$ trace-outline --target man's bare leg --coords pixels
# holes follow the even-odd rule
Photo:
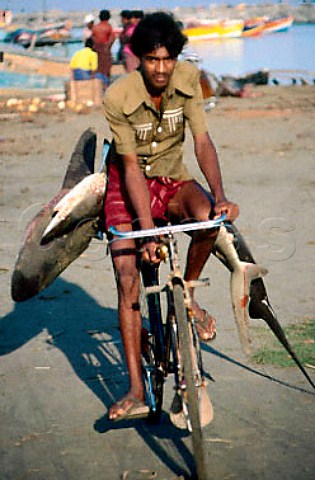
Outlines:
[[[173,199],[170,204],[168,212],[173,220],[176,216],[181,221],[191,219],[201,221],[208,220],[210,216],[212,206],[208,195],[196,182],[190,182],[181,188],[177,195]],[[202,271],[211,254],[217,234],[217,230],[213,232],[195,232],[192,237],[187,254],[186,267],[184,277],[186,281],[195,280],[199,278]],[[194,289],[191,287],[190,292],[192,299],[192,306],[194,314],[201,322],[205,321],[203,340],[214,338],[216,332],[215,325],[215,320],[210,316],[206,319],[207,313],[198,304],[194,299]]]
[[[194,280],[199,278],[204,266],[209,258],[212,251],[216,236],[216,232],[212,235],[202,235],[202,238],[193,238],[190,243],[187,255],[186,268],[184,277],[186,281]],[[194,289],[190,287],[190,293],[192,300],[192,308],[194,316],[198,321],[196,325],[201,340],[208,341],[214,339],[216,335],[216,324],[215,320],[206,310],[202,309],[194,299]]]
[[[109,411],[109,418],[113,420],[118,418],[131,408],[136,401],[144,402],[144,391],[141,372],[141,318],[138,301],[139,295],[140,281],[135,246],[133,241],[122,240],[112,244],[111,249],[112,256],[116,277],[118,293],[118,305],[119,321],[125,356],[130,379],[130,390],[124,398],[112,406]],[[129,225],[125,230],[132,229]]]

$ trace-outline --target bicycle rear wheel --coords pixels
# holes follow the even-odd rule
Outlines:
[[[149,420],[153,422],[159,422],[162,409],[164,390],[164,334],[163,327],[162,312],[159,292],[147,295],[144,288],[148,287],[157,286],[159,283],[159,275],[158,268],[148,264],[144,264],[141,269],[142,277],[142,282],[140,296],[140,304],[141,314],[143,319],[147,318],[148,322],[147,328],[143,327],[142,332],[141,351],[142,349],[142,370],[147,399],[150,409]]]
[[[185,303],[184,289],[181,283],[175,283],[173,287],[174,302],[174,306],[178,329],[179,351],[185,379],[184,402],[187,406],[189,419],[196,470],[196,478],[199,480],[207,480],[205,456],[203,441],[203,435],[201,425],[199,410],[199,405],[196,381],[196,368],[198,369],[197,361],[195,355],[195,349],[193,343],[193,337],[191,329],[191,323],[189,322],[188,313]]]

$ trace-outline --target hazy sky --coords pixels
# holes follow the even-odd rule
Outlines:
[[[1,8],[6,8],[10,9],[14,12],[22,12],[20,11],[33,12],[43,10],[62,10],[66,11],[77,10],[87,12],[91,10],[100,10],[104,8],[109,9],[142,9],[149,8],[172,9],[178,6],[196,6],[201,5],[208,6],[211,4],[225,4],[234,5],[238,3],[256,4],[273,3],[280,3],[276,0],[257,0],[253,1],[235,0],[217,0],[213,1],[205,0],[151,0],[147,2],[140,0],[111,0],[109,1],[99,0],[17,0],[0,0]],[[286,3],[294,3],[290,0]]]
[[[23,11],[31,12],[43,10],[65,10],[63,11],[80,10],[85,11],[107,9],[133,9],[149,7],[169,8],[173,8],[178,5],[181,6],[190,6],[199,3],[193,0],[150,0],[149,2],[145,2],[142,0],[112,0],[108,1],[100,0],[31,0],[1,0],[1,5],[12,10],[14,12],[19,12]]]

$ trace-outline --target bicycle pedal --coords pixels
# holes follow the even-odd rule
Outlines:
[[[193,288],[206,286],[210,286],[210,279],[208,278],[203,278],[205,279],[192,280],[185,282],[188,286],[189,288]]]

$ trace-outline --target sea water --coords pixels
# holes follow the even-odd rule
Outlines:
[[[219,77],[225,75],[240,76],[263,69],[272,70],[301,70],[311,72],[310,78],[315,78],[315,58],[314,54],[315,32],[315,24],[305,24],[301,25],[293,25],[289,31],[263,35],[258,37],[226,39],[214,39],[201,42],[191,42],[188,47],[192,49],[200,56],[202,68]],[[29,79],[27,76],[14,73],[5,73],[0,70],[0,87],[14,86],[28,88],[41,88],[45,85],[51,87],[62,87],[62,79],[57,80],[47,79],[33,75]],[[69,61],[74,52],[84,46],[82,42],[62,46],[44,47],[45,54],[54,57],[64,57]],[[82,29],[74,29],[73,35],[80,39],[82,33]],[[118,50],[118,42],[114,43],[112,50],[114,60]],[[0,43],[0,50],[6,49],[8,45]],[[25,51],[23,47],[17,47],[16,51]]]
[[[195,50],[202,60],[203,68],[218,76],[228,74],[237,76],[263,69],[272,70],[305,70],[313,72],[315,78],[315,57],[314,53],[315,35],[315,24],[305,24],[301,25],[293,25],[289,31],[262,35],[257,37],[244,37],[232,39],[227,39],[218,41],[214,40],[202,43],[190,43],[191,47]]]

